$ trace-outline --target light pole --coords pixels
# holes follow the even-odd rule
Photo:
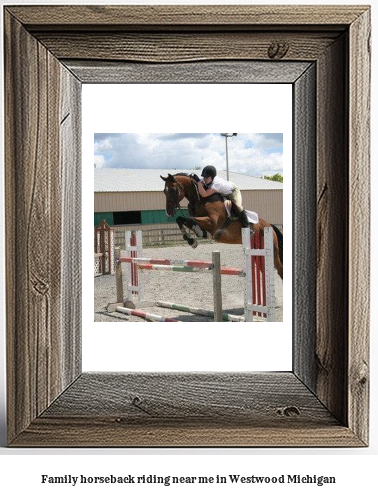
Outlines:
[[[221,133],[221,135],[225,137],[226,145],[226,172],[227,180],[229,180],[229,174],[228,155],[228,138],[233,136],[237,136],[237,133]]]

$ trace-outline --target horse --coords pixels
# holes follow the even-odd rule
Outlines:
[[[166,177],[160,176],[165,183],[163,191],[166,197],[166,214],[170,219],[180,207],[180,203],[185,197],[188,201],[188,210],[190,218],[179,216],[176,221],[185,239],[191,247],[196,248],[198,243],[189,231],[193,232],[196,236],[206,238],[208,234],[219,243],[242,244],[242,224],[238,218],[230,218],[225,205],[223,196],[217,193],[205,198],[201,197],[198,191],[197,183],[186,173],[179,173],[174,175],[170,174]],[[283,235],[276,226],[260,218],[258,223],[250,223],[250,227],[253,232],[258,232],[263,236],[265,227],[273,227],[274,265],[279,275],[283,280]]]

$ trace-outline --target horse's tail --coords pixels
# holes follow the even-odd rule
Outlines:
[[[279,248],[279,254],[282,265],[283,263],[283,235],[282,233],[275,225],[271,224],[277,236]]]

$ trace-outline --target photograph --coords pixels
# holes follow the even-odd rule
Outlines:
[[[136,321],[159,322],[228,321],[234,322],[255,321],[283,322],[283,133],[179,133],[175,134],[151,133],[94,133],[94,277],[95,321]],[[290,275],[291,263],[288,258],[288,271]]]

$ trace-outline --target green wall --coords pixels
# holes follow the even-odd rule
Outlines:
[[[113,213],[111,212],[107,212],[109,213],[94,213],[94,225],[95,227],[99,225],[102,220],[105,219],[108,225],[113,226],[114,224]]]
[[[165,210],[147,210],[141,212],[141,216],[142,224],[149,224],[168,223],[175,222],[176,217],[180,214],[178,213],[172,218],[168,218],[166,214],[165,215]],[[188,216],[187,214],[187,210],[183,210],[184,216]]]

